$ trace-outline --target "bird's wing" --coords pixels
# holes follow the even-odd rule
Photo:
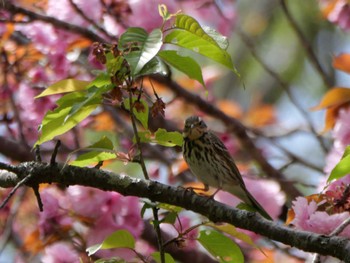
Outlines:
[[[235,164],[235,163],[228,150],[224,144],[219,138],[218,136],[211,132],[209,132],[210,136],[211,143],[213,143],[215,153],[220,156],[224,160],[225,164],[231,171],[234,177],[235,178],[231,178],[235,181],[238,181],[240,185],[245,189],[245,185],[240,172]]]

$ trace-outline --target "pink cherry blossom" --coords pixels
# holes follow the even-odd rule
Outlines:
[[[311,201],[309,204],[307,199],[303,197],[298,197],[293,203],[293,209],[295,213],[295,218],[291,223],[296,227],[303,230],[310,231],[316,233],[328,235],[335,229],[345,220],[349,217],[349,213],[347,212],[329,215],[327,212],[321,211],[317,211],[318,206],[315,201]],[[348,227],[339,235],[347,237],[350,237],[350,227]]]
[[[328,16],[328,20],[333,23],[338,24],[340,28],[342,28],[344,30],[349,30],[350,28],[350,6],[347,0],[338,0],[335,6]]]
[[[40,233],[43,238],[60,230],[61,226],[68,226],[72,225],[72,219],[68,215],[66,210],[62,208],[61,204],[66,205],[67,201],[63,196],[57,189],[53,188],[45,188],[41,193],[41,197],[44,209],[44,211],[39,214],[39,224],[38,222]]]
[[[76,251],[67,244],[62,242],[57,242],[59,243],[54,243],[54,244],[45,248],[44,254],[42,258],[42,262],[49,263],[59,263],[76,262],[80,262],[79,256]]]
[[[46,11],[48,15],[64,21],[69,21],[69,23],[84,26],[91,24],[87,21],[75,11],[73,7],[68,0],[48,0],[48,6]],[[97,0],[86,1],[82,0],[72,0],[86,16],[98,23],[101,18],[102,10],[101,1]]]

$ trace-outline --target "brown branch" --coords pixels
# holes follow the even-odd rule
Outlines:
[[[251,138],[248,136],[246,127],[243,126],[238,120],[227,115],[215,106],[212,104],[204,100],[199,96],[192,93],[188,91],[175,82],[171,80],[158,75],[153,77],[155,81],[157,81],[167,86],[179,97],[192,104],[197,106],[201,110],[207,114],[212,116],[222,121],[230,131],[232,131],[240,141],[242,143],[243,147],[257,163],[259,163],[260,167],[269,178],[272,178],[278,181],[284,178],[283,174],[268,163],[268,162],[261,152],[255,145]],[[296,189],[294,185],[290,184],[281,184],[281,188],[289,195],[291,199],[301,195],[298,189]]]
[[[34,155],[29,150],[27,146],[3,136],[0,136],[0,154],[1,154],[11,159],[16,160],[21,162],[34,160]]]
[[[265,219],[255,213],[237,209],[199,195],[185,189],[166,185],[153,181],[137,179],[122,175],[118,175],[111,172],[88,168],[83,168],[60,164],[53,166],[43,163],[28,162],[20,164],[16,166],[0,163],[0,169],[5,169],[17,173],[11,179],[0,177],[0,186],[8,186],[11,181],[13,187],[27,175],[29,171],[32,176],[27,183],[28,186],[44,183],[56,183],[66,185],[79,185],[92,187],[107,191],[114,191],[126,196],[135,196],[149,199],[154,202],[161,202],[179,206],[205,216],[210,220],[214,222],[225,222],[240,228],[249,230],[264,236],[268,238],[300,249],[309,252],[336,257],[346,262],[350,262],[350,239],[336,236],[332,237],[298,230],[275,223]]]
[[[11,13],[12,14],[22,14],[26,15],[29,19],[33,20],[42,21],[53,25],[58,28],[66,30],[72,32],[70,33],[75,33],[85,37],[93,41],[102,42],[102,43],[107,41],[101,37],[88,29],[83,27],[68,23],[50,16],[47,16],[40,14],[34,12],[21,7],[17,6],[13,4],[9,1],[5,1],[3,5],[0,5],[0,9],[4,9]]]

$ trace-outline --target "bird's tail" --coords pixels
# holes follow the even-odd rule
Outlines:
[[[231,188],[226,190],[230,190],[231,193],[239,198],[245,203],[253,208],[264,217],[267,219],[272,221],[273,220],[271,217],[265,210],[258,202],[250,193],[246,188],[245,186],[238,186],[234,187],[229,187]]]
[[[251,194],[246,190],[246,194],[250,202],[247,202],[247,204],[251,206],[255,209],[256,209],[258,213],[259,213],[264,217],[269,220],[273,221],[273,219],[271,217],[265,210]]]

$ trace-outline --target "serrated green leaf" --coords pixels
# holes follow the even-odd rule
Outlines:
[[[144,100],[140,99],[139,102],[143,104],[144,110],[142,111],[137,111],[134,106],[133,109],[133,113],[135,116],[141,123],[145,129],[148,129],[148,125],[149,109],[148,105]],[[130,102],[129,98],[128,98],[123,101],[123,104],[125,108],[125,109],[130,110]],[[134,98],[133,97],[132,101],[134,104],[137,100],[138,99]]]
[[[76,166],[82,167],[90,165],[102,161],[114,159],[117,157],[113,150],[114,147],[112,142],[108,137],[104,136],[100,139],[100,140],[89,146],[84,148],[82,149],[88,150],[90,151],[88,152],[80,155],[73,161],[69,164]]]
[[[164,223],[173,224],[171,225],[175,224],[177,217],[178,213],[174,212],[168,212],[165,216],[161,221],[161,223]]]
[[[138,131],[138,135],[140,140],[140,142],[145,143],[153,142],[152,133],[148,130],[144,131]],[[136,141],[134,140],[133,140],[134,142]]]
[[[203,29],[199,23],[192,17],[184,14],[178,14],[176,17],[175,23],[175,27],[181,29],[185,30],[192,33],[206,41],[214,45],[215,45],[219,46],[214,39],[207,34]]]
[[[141,218],[145,217],[144,216],[144,212],[145,214],[146,210],[151,208],[154,207],[149,204],[150,203],[145,202],[141,209],[140,215],[141,213]]]
[[[107,136],[103,136],[101,139],[91,145],[85,148],[92,149],[110,150],[113,150],[114,147],[112,142]]]
[[[182,211],[183,209],[184,208],[180,207],[164,203],[159,203],[158,206],[159,208],[169,211],[178,213]]]
[[[144,35],[143,32],[137,36],[139,50],[134,51],[129,53],[125,55],[125,59],[127,60],[129,64],[131,69],[131,74],[136,77],[142,70],[146,64],[154,58],[160,49],[162,45],[162,33],[160,29],[155,29],[149,34]],[[129,39],[127,39],[132,42],[136,42]]]
[[[228,48],[229,44],[227,37],[222,35],[214,29],[206,26],[204,26],[202,27],[206,34],[208,34],[220,47],[222,49],[226,50]]]
[[[244,263],[244,257],[238,245],[234,241],[222,234],[216,231],[203,230],[200,233],[198,240],[205,249],[216,258],[220,262],[243,263]]]
[[[109,152],[90,151],[90,152],[85,153],[78,156],[75,160],[70,163],[70,165],[72,165],[80,167],[84,167],[98,162],[103,161],[114,159],[117,157],[116,154]]]
[[[76,91],[81,91],[85,89],[88,85],[90,83],[89,81],[85,81],[73,79],[66,79],[57,82],[47,88],[41,93],[34,98],[36,99],[42,97],[51,95],[64,93]]]
[[[178,146],[182,146],[183,142],[183,137],[181,133],[177,132],[169,132],[164,129],[160,128],[153,134],[148,130],[146,131],[142,131],[138,132],[139,137],[141,142],[146,143],[155,143],[163,146],[170,147]]]
[[[136,76],[137,77],[154,74],[160,74],[164,76],[168,75],[169,73],[168,67],[166,65],[160,58],[156,57],[152,58],[143,68]]]
[[[162,263],[161,259],[160,252],[153,252],[151,255],[156,262],[157,263]],[[165,263],[175,263],[175,262],[171,255],[167,253],[165,253]]]
[[[331,173],[327,181],[328,182],[333,181],[331,180],[339,179],[350,173],[350,146],[347,146],[340,161],[338,162],[331,172]]]
[[[216,44],[214,44],[201,37],[196,35],[191,32],[178,29],[175,29],[165,37],[164,43],[173,44],[185,48],[209,58],[226,67],[237,74],[232,62],[230,55],[226,51],[222,49]]]
[[[100,88],[104,86],[107,86],[111,84],[110,76],[104,72],[102,72],[93,80],[89,83],[88,88],[89,88],[94,86]]]
[[[124,51],[124,50],[129,48],[129,46],[133,44],[144,43],[147,38],[148,34],[146,30],[142,28],[138,27],[130,27],[121,35],[119,39],[118,48],[120,51]]]
[[[65,119],[65,123],[71,116],[75,116],[73,115],[82,109],[82,108],[91,103],[91,101],[95,101],[97,103],[102,103],[102,94],[106,92],[112,88],[113,86],[111,85],[107,85],[109,86],[105,86],[99,87],[93,86],[87,90],[87,92],[85,94],[84,100],[74,103],[70,111],[67,115]]]
[[[51,140],[55,137],[64,133],[68,131],[74,127],[87,117],[99,106],[100,100],[96,99],[90,101],[82,107],[76,112],[67,120],[66,117],[71,111],[75,101],[78,101],[85,98],[80,95],[71,93],[66,95],[59,100],[59,106],[55,110],[47,112],[44,118],[40,127],[41,134],[38,140],[34,145],[39,145],[47,141]],[[74,96],[67,96],[72,94]]]
[[[163,35],[161,30],[159,29],[154,29],[148,36],[145,41],[142,45],[141,51],[141,55],[133,73],[134,75],[138,74],[149,61],[156,56],[162,45],[162,39]]]
[[[196,61],[191,58],[187,56],[182,56],[177,53],[177,51],[171,50],[163,50],[158,53],[158,56],[164,60],[167,63],[185,74],[190,78],[196,80],[200,83],[205,87],[205,84],[203,79],[202,72],[201,68]]]
[[[183,137],[181,133],[177,132],[169,132],[164,129],[159,128],[155,133],[155,141],[156,143],[161,145],[170,147],[177,146],[182,146],[183,142]]]
[[[103,249],[125,248],[135,249],[135,240],[133,236],[131,235],[129,231],[125,230],[119,230],[115,232],[114,232],[106,238],[104,240],[102,243],[94,245],[88,248],[87,249],[88,255],[90,256],[96,253],[98,250]]]
[[[134,249],[135,247],[135,240],[131,233],[129,231],[125,230],[118,230],[110,235],[103,241],[101,249],[121,248],[129,248]]]

